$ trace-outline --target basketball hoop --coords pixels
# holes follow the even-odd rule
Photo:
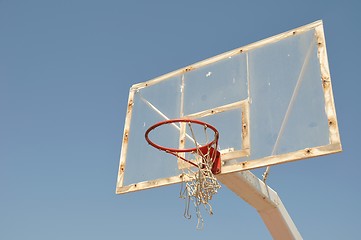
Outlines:
[[[159,122],[148,128],[148,129],[145,133],[145,138],[148,143],[155,148],[175,156],[179,159],[187,163],[185,168],[181,168],[186,176],[190,179],[183,183],[185,187],[182,186],[180,197],[186,200],[186,206],[184,216],[189,219],[191,217],[189,210],[190,200],[194,203],[198,220],[197,229],[203,229],[203,220],[199,206],[203,205],[207,212],[212,215],[212,208],[209,202],[220,187],[218,180],[213,176],[221,172],[221,164],[220,153],[217,149],[219,136],[218,130],[213,126],[207,123],[198,120],[190,119],[172,119]],[[157,128],[171,124],[184,134],[179,137],[182,139],[179,148],[173,148],[157,144],[149,138],[149,133]],[[204,138],[208,142],[201,144],[197,141],[194,129],[196,125],[198,127],[203,127],[205,136]],[[187,148],[184,146],[185,138],[189,139],[194,143],[194,147],[189,147]],[[207,129],[213,132],[214,136],[210,142],[208,136]],[[185,154],[187,153],[193,157],[188,160]],[[186,133],[188,129],[189,134]]]
[[[160,150],[171,154],[187,162],[196,167],[200,167],[197,164],[179,155],[178,153],[192,153],[207,157],[209,157],[212,162],[212,173],[216,174],[220,173],[220,152],[217,150],[219,134],[217,129],[213,126],[207,123],[198,120],[190,119],[172,119],[170,120],[166,120],[155,124],[148,129],[145,134],[145,138],[148,143],[155,148]],[[214,133],[214,139],[210,142],[202,146],[199,145],[196,141],[195,136],[192,136],[193,142],[197,145],[192,148],[182,148],[184,149],[176,148],[172,148],[159,145],[153,142],[149,137],[149,133],[155,129],[163,125],[177,123],[181,123],[183,122],[188,124],[191,131],[193,130],[191,124],[195,124],[203,126],[205,128],[211,129]]]

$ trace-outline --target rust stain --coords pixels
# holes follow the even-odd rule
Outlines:
[[[128,108],[127,111],[129,114],[132,110],[133,106],[134,105],[133,100],[130,100],[128,104]]]
[[[329,76],[327,76],[323,75],[322,78],[323,81],[329,81]]]
[[[127,143],[128,141],[129,134],[128,131],[125,131],[123,141],[123,143]]]
[[[243,123],[242,128],[243,129],[242,134],[242,138],[244,139],[248,136],[247,125],[246,123]]]
[[[243,113],[241,118],[242,124],[242,135],[243,141],[248,135],[248,129],[246,121],[245,116]]]
[[[191,65],[190,67],[185,68],[184,72],[188,72],[194,69]]]
[[[330,127],[334,126],[335,121],[333,119],[329,119],[328,123]]]
[[[329,82],[327,77],[322,77],[323,80],[322,83],[324,90],[327,90],[328,89],[330,85],[330,80]]]

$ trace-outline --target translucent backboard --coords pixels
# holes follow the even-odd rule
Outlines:
[[[158,122],[169,119],[182,118],[196,119],[209,123],[218,129],[219,133],[218,149],[221,153],[221,174],[264,167],[342,151],[332,91],[322,20],[216,56],[145,82],[133,85],[130,90],[124,130],[116,192],[119,194],[182,182],[182,165],[174,156],[158,150],[148,144],[143,136],[148,128]],[[167,127],[151,137],[159,143],[178,148],[184,147],[190,143],[180,146],[181,131],[178,127]]]

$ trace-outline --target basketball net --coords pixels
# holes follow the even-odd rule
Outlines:
[[[190,204],[193,203],[198,221],[196,229],[201,230],[204,226],[204,220],[201,211],[202,206],[209,215],[213,215],[213,211],[210,202],[221,186],[213,173],[217,173],[221,170],[217,166],[219,162],[220,155],[217,150],[218,141],[214,141],[213,145],[207,145],[199,148],[190,123],[187,123],[190,129],[196,146],[196,152],[193,152],[198,167],[189,167],[183,170],[183,174],[187,177],[187,181],[182,182],[180,193],[180,198],[185,199],[185,205],[184,218],[191,219]],[[204,134],[207,134],[206,129]]]
[[[212,216],[213,212],[210,202],[221,186],[215,176],[215,175],[221,172],[221,165],[220,152],[217,150],[219,134],[216,128],[202,121],[191,119],[172,119],[157,123],[150,127],[145,133],[145,139],[150,145],[160,150],[175,156],[180,160],[182,172],[182,183],[180,193],[180,198],[185,199],[185,209],[184,214],[185,218],[189,219],[191,218],[190,209],[191,202],[194,205],[198,221],[197,225],[197,229],[203,229],[204,225],[204,220],[201,213],[202,208]],[[187,135],[187,137],[194,143],[195,147],[189,148],[172,148],[160,145],[152,141],[149,137],[149,133],[160,126],[171,125],[175,127],[179,130],[182,129],[175,123],[183,123],[183,126],[188,126],[191,136]],[[195,134],[193,130],[192,124],[203,127],[204,133],[206,142],[202,145],[197,142]],[[208,137],[207,131],[208,129],[215,134],[214,135],[213,139]]]

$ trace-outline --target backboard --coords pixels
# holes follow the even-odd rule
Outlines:
[[[334,103],[322,21],[318,21],[313,23],[233,50],[188,66],[145,82],[133,85],[130,90],[124,129],[116,191],[119,194],[182,182],[182,172],[183,164],[174,157],[149,145],[145,138],[147,129],[158,122],[171,119],[194,119],[206,122],[215,127],[219,132],[218,149],[221,154],[221,174],[253,169],[334,153],[341,151],[341,145]],[[153,140],[170,147],[183,148],[192,145],[186,136],[190,134],[181,130],[181,126],[170,126],[151,136]]]

